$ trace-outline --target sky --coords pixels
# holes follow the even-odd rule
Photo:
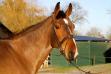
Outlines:
[[[79,3],[80,5],[80,7],[81,5],[83,9],[86,10],[87,14],[87,18],[86,16],[87,21],[82,23],[83,24],[76,24],[76,28],[75,29],[82,33],[83,34],[84,34],[89,31],[92,27],[96,27],[102,32],[100,33],[106,34],[109,30],[110,27],[111,29],[111,14],[107,14],[109,13],[108,10],[111,10],[111,0],[26,0],[27,2],[33,5],[42,7],[48,10],[44,12],[49,15],[52,13],[55,6],[57,2],[60,2],[61,4],[61,9],[65,10],[69,3],[74,1],[75,2]],[[1,3],[2,0],[0,0]]]
[[[81,5],[83,9],[86,10],[87,14],[87,18],[86,16],[87,21],[82,23],[83,24],[76,24],[76,28],[75,29],[84,34],[89,31],[92,27],[96,27],[100,30],[102,34],[106,34],[109,30],[110,27],[111,29],[111,14],[107,14],[109,13],[108,10],[111,10],[111,0],[28,0],[34,4],[42,7],[46,7],[44,8],[48,9],[47,13],[50,14],[54,8],[54,6],[55,6],[57,2],[61,2],[61,9],[65,9],[66,5],[67,7],[69,3],[74,1],[75,2],[79,3],[80,5],[80,7]]]
[[[87,11],[88,15],[87,17],[88,23],[87,22],[82,25],[81,27],[82,28],[78,28],[84,30],[85,28],[87,33],[88,29],[89,31],[91,27],[98,27],[96,28],[100,29],[100,31],[104,34],[106,34],[109,29],[110,27],[111,29],[111,14],[107,14],[110,13],[107,11],[111,10],[111,0],[78,0],[80,1],[80,5]],[[79,25],[77,26],[79,27]]]

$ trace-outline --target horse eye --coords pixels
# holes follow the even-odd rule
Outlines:
[[[60,24],[56,24],[55,27],[57,29],[59,29],[61,25]]]
[[[59,26],[55,26],[56,29],[59,29]]]

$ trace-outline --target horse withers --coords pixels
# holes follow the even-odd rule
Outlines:
[[[69,6],[65,13],[64,12],[60,10],[60,3],[59,1],[56,5],[55,9],[51,16],[48,17],[48,18],[41,22],[37,24],[30,27],[23,31],[18,34],[14,35],[12,35],[9,37],[4,39],[0,39],[0,74],[36,74],[36,73],[44,61],[47,57],[48,55],[51,51],[53,47],[55,47],[60,48],[60,52],[64,55],[69,62],[75,59],[76,58],[78,53],[77,48],[75,41],[72,37],[72,33],[74,28],[74,24],[70,21],[69,16],[71,13],[72,9],[72,5],[70,3]]]

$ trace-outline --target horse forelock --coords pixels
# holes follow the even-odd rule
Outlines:
[[[60,12],[59,10],[58,16],[57,14],[56,19],[62,18],[66,18],[66,15],[62,9]]]

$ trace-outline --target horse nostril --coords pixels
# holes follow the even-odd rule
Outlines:
[[[71,51],[70,50],[69,57],[70,61],[73,61],[74,59],[74,53]]]

